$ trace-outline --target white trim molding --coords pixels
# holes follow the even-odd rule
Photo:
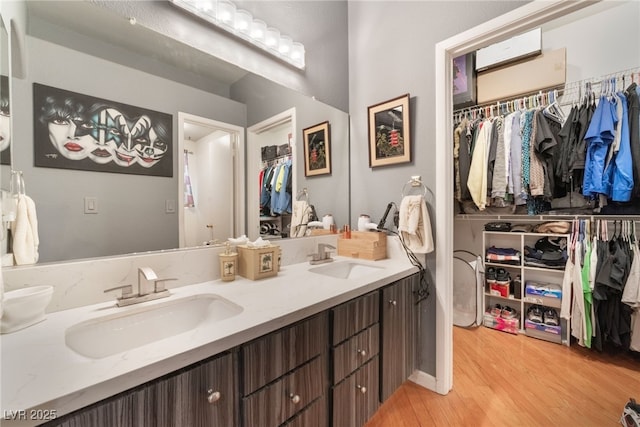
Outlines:
[[[453,296],[452,288],[453,278],[453,234],[454,218],[453,203],[454,193],[452,115],[452,73],[451,66],[453,58],[503,40],[541,25],[549,21],[594,4],[599,1],[554,0],[537,0],[443,41],[435,46],[435,68],[436,156],[435,160],[436,174],[436,210],[435,214],[436,242],[436,293],[437,297],[436,310],[436,376],[435,391],[441,394],[447,394],[453,387]]]

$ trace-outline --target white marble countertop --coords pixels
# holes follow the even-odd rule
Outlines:
[[[82,321],[139,307],[141,303],[119,309],[114,302],[95,304],[48,314],[45,321],[21,331],[0,336],[1,366],[1,395],[2,425],[34,425],[44,422],[36,416],[51,411],[60,416],[204,359],[381,287],[417,271],[404,256],[376,261],[357,260],[338,256],[333,263],[350,261],[384,268],[351,280],[333,278],[307,271],[314,266],[305,263],[284,266],[276,277],[253,281],[238,277],[233,282],[213,281],[171,289],[171,299],[210,293],[219,295],[242,307],[243,311],[233,317],[200,326],[192,330],[121,353],[99,359],[92,359],[77,354],[65,345],[65,329]],[[165,298],[141,304],[149,305],[165,302]],[[19,422],[8,420],[17,416],[28,418]]]

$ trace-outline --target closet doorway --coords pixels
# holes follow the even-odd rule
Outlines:
[[[447,394],[453,386],[453,293],[451,284],[453,283],[453,232],[454,227],[453,192],[454,186],[452,118],[453,113],[452,92],[453,83],[452,64],[454,58],[504,40],[593,4],[592,2],[577,2],[565,0],[534,1],[485,23],[438,43],[435,48],[435,86],[436,152],[435,165],[438,178],[436,185],[436,199],[435,230],[446,230],[436,234],[436,290],[438,297],[436,308],[436,373],[435,384],[425,384],[430,388],[441,394]]]
[[[179,242],[181,248],[224,243],[227,239],[244,233],[244,128],[184,113],[178,113],[179,136],[178,153],[178,186]]]

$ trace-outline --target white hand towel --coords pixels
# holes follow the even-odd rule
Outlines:
[[[307,201],[303,200],[294,201],[293,205],[290,229],[291,237],[300,237],[305,236],[307,230],[307,226],[309,217],[311,211]]]
[[[430,219],[425,201],[423,196],[405,196],[401,202],[399,214],[399,222],[398,229],[401,237],[409,249],[416,253],[431,253],[434,249],[434,245],[431,227]]]
[[[18,198],[16,218],[12,223],[13,252],[16,265],[31,264],[36,263],[39,257],[38,250],[39,242],[37,218],[35,204],[29,196],[19,194]]]

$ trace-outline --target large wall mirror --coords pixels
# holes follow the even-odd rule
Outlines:
[[[190,136],[178,114],[226,124],[242,130],[290,109],[295,109],[297,118],[291,133],[298,152],[302,152],[302,129],[327,120],[331,122],[333,173],[322,177],[304,177],[304,163],[296,165],[293,175],[297,188],[307,188],[319,214],[332,213],[340,223],[348,221],[348,115],[290,89],[224,63],[166,36],[129,22],[91,2],[27,1],[27,31],[23,54],[27,65],[27,77],[10,79],[15,101],[13,106],[13,169],[23,171],[26,192],[37,205],[40,263],[188,247],[180,237],[183,203],[182,190],[184,151],[189,144],[179,140]],[[131,129],[141,126],[140,115],[157,113],[170,117],[165,159],[170,158],[169,173],[154,175],[139,168],[138,173],[130,173],[98,167],[37,166],[38,144],[53,144],[44,155],[59,157],[60,153],[53,151],[55,131],[49,122],[44,139],[37,140],[36,127],[43,124],[43,99],[69,94],[84,99],[86,109],[105,102],[110,106],[92,115],[103,119],[97,124],[67,123],[65,128],[88,126],[96,132],[119,120]],[[236,209],[233,227],[215,227],[222,233],[210,239],[196,238],[190,241],[198,245],[203,240],[225,241],[229,234],[248,233],[246,217],[261,214],[253,211],[258,201],[247,200],[246,186],[253,185],[253,171],[263,166],[259,161],[253,164],[243,161],[239,166],[245,169],[245,180],[218,181],[221,186],[232,186]],[[248,138],[239,150],[259,150]],[[163,130],[148,122],[149,134],[160,135]],[[200,169],[217,167],[214,159],[210,165],[199,165]],[[67,144],[67,135],[62,135],[61,146]],[[45,93],[36,88],[34,84],[45,86]],[[139,113],[127,113],[129,106]],[[55,117],[61,124],[65,118]]]

